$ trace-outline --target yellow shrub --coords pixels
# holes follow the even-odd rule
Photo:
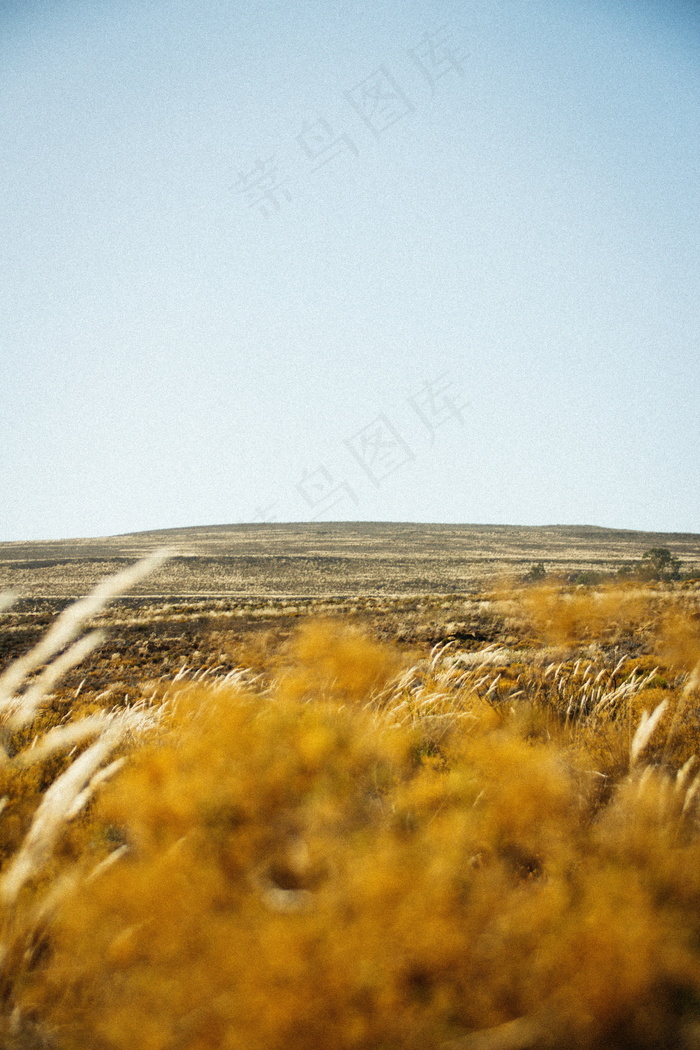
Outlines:
[[[357,629],[332,620],[308,620],[302,625],[289,646],[288,665],[278,687],[280,695],[290,699],[317,697],[355,703],[368,699],[372,693],[381,690],[406,664],[395,649],[375,641]]]
[[[587,776],[557,744],[525,739],[517,728],[484,723],[454,727],[439,762],[421,755],[420,733],[352,707],[255,697],[236,690],[195,685],[176,694],[171,734],[139,756],[103,797],[96,818],[124,830],[130,853],[75,890],[49,932],[46,962],[26,992],[25,1006],[51,1019],[66,1050],[88,1046],[101,1050],[365,1050],[433,1046],[469,1031],[527,1018],[538,1044],[578,1047],[659,1046],[700,1003],[696,945],[700,933],[700,844],[692,821],[681,822],[681,805],[666,811],[659,800],[674,787],[662,773],[640,793],[638,775],[625,781],[596,818]]]
[[[520,594],[519,598],[526,617],[533,625],[542,638],[555,644],[564,645],[581,640],[614,639],[635,628],[639,628],[649,618],[648,599],[638,590],[625,586],[613,586],[592,590],[585,588],[571,590],[556,586],[545,585],[527,589]]]
[[[657,638],[656,651],[665,664],[677,672],[691,672],[700,662],[700,619],[692,616],[687,612],[679,609],[673,609],[663,618]]]
[[[397,680],[405,661],[397,652],[335,621],[305,622],[284,651],[271,655],[266,690],[205,680],[166,687],[163,720],[81,820],[65,817],[67,829],[42,877],[59,888],[67,869],[74,876],[56,913],[35,911],[25,928],[33,884],[27,884],[27,910],[2,917],[24,933],[3,973],[5,1001],[21,1003],[24,1029],[52,1037],[57,1050],[420,1050],[493,1028],[472,1046],[586,1050],[680,1047],[700,1017],[700,783],[690,754],[700,737],[694,692],[680,680],[654,676],[649,654],[628,662],[603,645],[550,662],[500,649],[474,655],[439,649]],[[564,641],[650,637],[649,608],[634,591],[563,592],[529,590],[524,599],[543,637]],[[8,799],[0,851],[9,865],[48,786],[69,759],[59,755],[42,765],[0,769],[0,791]],[[696,622],[687,611],[673,613],[661,631],[659,657],[680,674],[691,669],[697,650]],[[631,763],[631,743],[641,718],[656,707],[663,716]],[[0,1022],[0,1043],[15,1040],[8,1012]],[[94,864],[115,844],[121,849],[98,871]]]

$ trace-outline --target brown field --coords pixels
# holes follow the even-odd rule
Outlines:
[[[72,600],[89,592],[99,581],[159,548],[174,552],[167,564],[102,613],[94,625],[109,628],[109,642],[62,683],[66,695],[85,678],[84,690],[107,690],[115,697],[133,696],[141,681],[171,675],[186,665],[190,670],[215,667],[220,674],[246,663],[269,662],[268,648],[279,649],[303,617],[337,617],[367,629],[374,637],[422,652],[438,643],[453,641],[470,650],[491,643],[523,645],[522,631],[493,599],[492,590],[521,577],[533,563],[543,561],[549,574],[568,574],[588,570],[612,572],[654,546],[667,546],[688,565],[700,564],[700,535],[649,533],[569,526],[538,527],[425,525],[370,523],[314,523],[302,525],[244,525],[165,530],[96,539],[0,544],[0,593],[9,589],[21,595],[11,612],[0,614],[0,667],[35,642],[57,613]]]
[[[688,572],[700,558],[700,537],[579,528],[325,524],[173,530],[96,540],[0,545],[0,587],[23,594],[0,618],[0,1045],[11,1050],[642,1050],[700,1048],[700,582]],[[41,684],[74,643],[65,637],[22,669],[28,650],[46,641],[61,612],[74,616],[72,600],[136,558],[164,546],[178,551],[169,563],[85,618],[82,628],[107,632],[79,662]],[[666,582],[615,579],[614,572],[652,547],[666,547],[682,560],[685,578]],[[542,561],[549,574],[537,586],[523,582],[525,571]],[[585,570],[609,574],[590,587],[570,580]],[[3,676],[19,669],[3,694]]]
[[[169,564],[133,592],[165,597],[246,596],[351,597],[357,595],[405,595],[473,592],[509,574],[522,574],[533,563],[543,561],[548,572],[561,574],[587,570],[612,571],[625,561],[638,559],[647,548],[668,547],[687,564],[700,564],[700,535],[624,531],[585,526],[522,527],[509,526],[367,523],[309,523],[238,525],[164,530],[103,538],[23,543],[0,543],[0,590],[13,589],[25,596],[71,597],[86,593],[101,578],[158,548],[169,547],[174,555]]]

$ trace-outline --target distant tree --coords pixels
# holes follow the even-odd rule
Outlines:
[[[537,582],[542,580],[546,575],[544,564],[541,562],[531,566],[530,570],[526,573],[524,578],[526,582]]]
[[[674,557],[668,548],[651,548],[644,553],[638,570],[641,577],[648,580],[672,580],[679,579],[681,563],[680,559]]]

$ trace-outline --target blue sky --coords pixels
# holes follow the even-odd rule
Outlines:
[[[215,0],[81,0],[47,3],[0,4],[0,541],[102,535],[156,528],[249,521],[372,520],[533,524],[582,523],[624,528],[700,532],[699,440],[700,16],[697,3],[642,0],[347,0],[226,3]]]

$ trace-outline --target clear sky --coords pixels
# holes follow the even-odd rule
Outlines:
[[[362,520],[529,524],[579,523],[637,529],[700,532],[700,4],[687,0],[198,0],[0,0],[0,540],[65,538],[180,526],[256,521]]]

